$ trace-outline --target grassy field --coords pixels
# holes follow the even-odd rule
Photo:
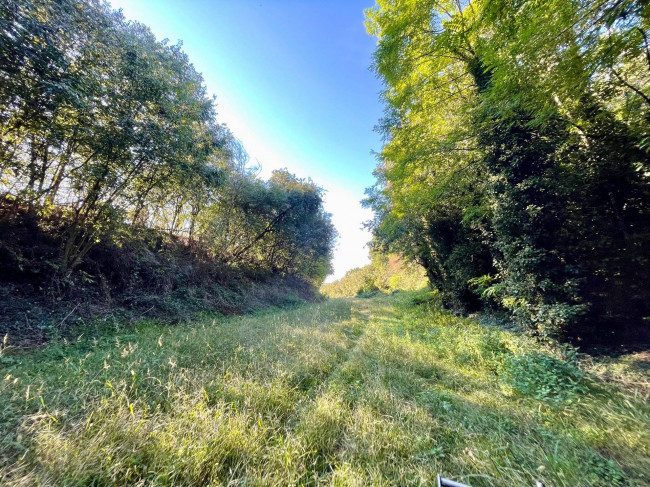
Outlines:
[[[0,360],[3,381],[0,387],[0,485],[100,486],[113,485],[434,485],[436,473],[476,486],[532,486],[537,478],[551,487],[569,486],[650,485],[650,374],[646,355],[640,353],[616,359],[596,359],[557,347],[542,346],[519,334],[446,314],[421,292],[364,299],[338,299],[294,309],[226,319],[204,319],[181,326],[163,328],[147,322],[97,338],[53,343],[40,351],[13,353],[6,349]]]

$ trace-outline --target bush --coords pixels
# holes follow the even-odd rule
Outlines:
[[[153,229],[133,228],[105,237],[90,250],[74,273],[65,277],[56,272],[61,256],[64,238],[63,229],[67,221],[60,212],[55,212],[47,219],[18,208],[12,211],[0,205],[0,338],[7,333],[12,343],[37,344],[59,334],[66,335],[74,330],[113,320],[133,322],[145,317],[171,323],[189,319],[198,312],[206,311],[230,314],[251,312],[268,306],[291,307],[298,303],[317,299],[318,294],[314,284],[303,276],[274,273],[252,265],[235,267],[207,257],[200,247],[181,238]]]
[[[557,403],[570,401],[587,391],[585,374],[578,368],[577,355],[574,349],[566,348],[566,360],[562,360],[543,353],[533,353],[511,357],[503,363],[501,371],[501,378],[504,384],[523,396],[533,397],[544,402]]]

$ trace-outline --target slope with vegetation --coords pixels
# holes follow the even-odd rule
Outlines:
[[[332,245],[335,232],[322,206],[322,190],[311,181],[299,179],[282,169],[263,182],[247,166],[246,153],[227,128],[217,121],[214,100],[207,95],[203,81],[179,46],[156,40],[145,25],[129,21],[100,0],[33,0],[22,2],[0,0],[0,332],[39,340],[70,324],[83,324],[124,310],[174,320],[200,309],[236,311],[317,295],[315,290],[329,272]]]
[[[0,358],[4,378],[0,384],[0,482],[4,485],[187,485],[434,485],[436,472],[476,487],[532,486],[537,479],[552,487],[595,486],[644,486],[650,481],[650,372],[647,354],[628,355],[618,359],[589,357],[564,346],[540,343],[530,337],[456,316],[442,309],[428,290],[362,299],[335,299],[294,309],[241,317],[205,318],[171,328],[144,321],[99,337],[51,343],[39,351],[18,353],[6,348]]]
[[[376,185],[368,191],[367,204],[377,212],[373,225],[376,249],[398,252],[424,266],[432,286],[441,290],[445,305],[460,310],[475,310],[488,306],[507,310],[516,320],[541,335],[559,336],[583,341],[633,341],[647,333],[650,313],[650,123],[650,3],[634,0],[548,0],[540,1],[490,0],[377,0],[375,7],[366,11],[368,32],[378,39],[373,68],[384,84],[386,115],[379,126],[386,142],[379,157]]]

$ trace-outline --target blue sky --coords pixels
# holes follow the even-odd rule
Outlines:
[[[273,169],[285,167],[302,177],[310,177],[327,190],[325,204],[340,235],[334,261],[335,271],[331,279],[341,277],[348,269],[367,264],[369,234],[359,227],[371,214],[360,207],[364,189],[372,184],[375,159],[371,152],[381,149],[380,137],[372,130],[383,112],[378,97],[381,86],[368,68],[376,42],[365,33],[363,10],[373,5],[373,0],[301,0],[219,0],[110,0],[113,8],[122,8],[125,16],[147,24],[159,39],[167,38],[174,43],[179,39],[197,70],[202,73],[208,90],[216,95],[219,120],[227,124],[244,145],[253,161],[261,164],[261,177],[267,177]]]

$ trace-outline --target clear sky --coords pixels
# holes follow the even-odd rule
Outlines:
[[[173,43],[180,39],[186,52],[198,71],[202,73],[208,90],[217,96],[218,119],[227,124],[252,157],[262,168],[261,177],[268,177],[272,170],[285,167],[301,177],[309,177],[326,189],[325,206],[340,234],[334,260],[334,275],[327,279],[339,278],[349,269],[368,263],[368,251],[365,245],[371,236],[360,225],[372,215],[360,205],[364,189],[373,183],[372,171],[376,163],[371,151],[380,149],[380,138],[373,130],[383,111],[378,98],[381,86],[369,69],[375,41],[366,34],[363,22],[363,9],[373,5],[373,0],[111,0],[112,6],[123,10],[125,16],[148,25],[159,39],[167,38]]]

